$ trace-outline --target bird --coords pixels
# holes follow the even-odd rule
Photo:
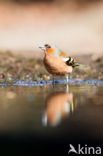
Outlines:
[[[80,63],[78,63],[71,57],[66,54],[68,53],[66,53],[57,47],[56,46],[52,46],[48,44],[46,44],[43,46],[38,47],[44,52],[44,57],[43,61],[46,69],[49,73],[53,75],[53,83],[54,81],[54,76],[66,76],[66,82],[68,83],[69,78],[68,75],[72,73],[73,69],[74,68],[80,65],[78,64]]]

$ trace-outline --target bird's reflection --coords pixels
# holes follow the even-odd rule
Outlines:
[[[50,94],[46,99],[45,105],[45,109],[42,119],[43,125],[47,126],[46,125],[54,126],[58,125],[61,121],[67,117],[68,117],[69,114],[74,111],[73,96],[73,94],[72,93],[60,92],[54,92]]]

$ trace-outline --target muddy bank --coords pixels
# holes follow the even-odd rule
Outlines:
[[[0,56],[0,82],[11,82],[11,83],[16,80],[33,80],[37,81],[42,80],[48,80],[52,79],[52,77],[44,68],[42,59],[38,59],[31,57],[28,58],[21,55],[17,55],[13,53],[9,52],[2,53],[1,51]],[[78,62],[88,65],[88,67],[77,69],[79,68],[74,69],[73,73],[70,76],[70,78],[85,79],[90,79],[103,80],[103,58],[102,56],[88,55],[82,56],[74,56]]]

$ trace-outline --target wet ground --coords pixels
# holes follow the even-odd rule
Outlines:
[[[103,89],[101,86],[89,85],[69,85],[68,92],[66,89],[66,85],[60,84],[62,85],[57,85],[53,86],[48,84],[42,87],[12,86],[4,87],[0,87],[0,153],[3,155],[11,154],[9,155],[31,155],[37,152],[39,155],[48,154],[62,153],[68,156],[69,144],[77,145],[79,143],[98,146],[102,144],[103,140]]]
[[[43,63],[43,55],[40,59],[40,56],[38,59],[34,57],[28,56],[30,57],[26,57],[23,55],[18,55],[13,53],[9,51],[5,52],[0,52],[0,83],[13,83],[17,81],[37,81],[46,80],[44,81],[52,80],[52,76],[45,70]],[[89,55],[71,56],[78,62],[82,64],[87,65],[80,68],[76,68],[74,69],[72,74],[68,77],[75,79],[82,80],[88,80],[86,79],[93,80],[103,80],[103,55],[99,55],[95,54],[97,55]],[[55,77],[55,79],[64,79],[64,77]]]

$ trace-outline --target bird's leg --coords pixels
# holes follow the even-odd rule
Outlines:
[[[55,78],[53,74],[53,84],[52,82],[53,86],[54,88],[55,82]]]
[[[69,82],[68,75],[66,75],[66,90],[67,94],[69,91],[69,87],[68,82]]]
[[[67,85],[69,81],[69,78],[67,74],[66,76],[66,81]]]

